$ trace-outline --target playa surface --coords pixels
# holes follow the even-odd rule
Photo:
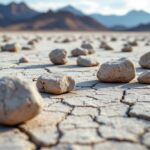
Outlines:
[[[141,150],[145,150],[150,148],[150,85],[138,84],[136,78],[130,83],[120,84],[100,83],[96,76],[99,67],[80,67],[76,65],[76,58],[70,56],[71,50],[81,46],[82,41],[86,40],[90,41],[96,51],[95,57],[99,60],[100,64],[110,60],[114,60],[119,58],[126,57],[130,59],[134,64],[136,68],[136,76],[149,70],[141,68],[138,63],[139,59],[142,55],[150,50],[150,46],[145,46],[145,43],[150,40],[150,36],[145,33],[66,33],[34,32],[30,33],[16,32],[11,33],[0,33],[0,42],[4,34],[12,37],[11,42],[17,42],[24,46],[29,40],[38,36],[42,38],[36,45],[34,49],[30,50],[23,50],[17,53],[4,52],[0,52],[0,77],[5,76],[17,76],[35,83],[37,78],[43,74],[54,72],[63,73],[72,76],[76,82],[76,89],[70,93],[60,95],[42,94],[44,101],[44,108],[41,114],[32,120],[22,125],[12,127],[0,126],[0,149],[30,150],[34,149],[49,150],[49,149],[56,150],[108,150],[112,149]],[[51,63],[48,56],[50,52],[56,48],[63,48],[67,50],[69,54],[69,64],[56,66]],[[131,53],[125,53],[121,52],[122,46],[129,39],[138,39],[138,44]],[[112,51],[106,51],[99,48],[100,43],[99,39],[104,40],[115,49]],[[30,61],[29,63],[17,63],[22,56],[28,57]],[[66,38],[76,39],[66,43],[60,42]],[[113,36],[117,38],[117,41],[109,41]]]

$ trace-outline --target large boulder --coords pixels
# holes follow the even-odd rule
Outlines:
[[[130,82],[133,78],[134,80],[135,74],[135,69],[133,64],[130,60],[123,58],[115,61],[113,61],[107,62],[101,65],[99,70],[97,74],[97,76],[99,80],[99,81],[104,82],[118,82],[123,83]]]
[[[42,108],[42,98],[38,92],[36,87],[33,84],[26,81],[24,81],[18,78],[8,77],[4,77],[0,79],[0,120],[0,124],[9,125],[15,125],[26,122],[27,121],[38,115]]]

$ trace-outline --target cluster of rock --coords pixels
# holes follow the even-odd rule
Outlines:
[[[90,55],[95,53],[95,51],[91,44],[85,43],[84,42],[81,46],[81,48],[77,48],[72,50],[71,53],[72,56],[74,57],[78,57],[77,60],[77,65],[85,67],[91,67],[99,65],[98,61],[93,57],[92,56],[88,56],[86,55]],[[49,58],[52,63],[56,65],[63,65],[67,63],[68,61],[68,55],[66,50],[64,49],[56,49],[52,51],[51,51],[49,55]]]
[[[15,125],[23,123],[31,119],[40,113],[42,109],[42,98],[39,92],[44,93],[56,94],[57,95],[67,93],[72,91],[75,87],[75,80],[70,76],[63,74],[58,73],[54,72],[56,73],[51,73],[45,74],[39,77],[36,82],[36,87],[32,84],[26,81],[24,81],[18,78],[6,77],[1,78],[0,81],[0,124],[9,125]],[[125,58],[120,59],[111,61],[101,64],[99,69],[97,73],[97,77],[100,82],[113,83],[127,83],[131,81],[135,78],[136,74],[134,64],[130,60]],[[81,46],[81,48],[77,48],[71,51],[71,55],[74,57],[77,57],[77,65],[83,67],[89,67],[98,66],[99,64],[98,60],[92,55],[95,51],[92,45],[84,42]],[[63,65],[68,63],[68,52],[64,49],[55,49],[49,53],[49,58],[52,63],[56,65]],[[17,52],[21,50],[21,46],[16,43],[12,44],[8,44],[1,46],[1,50],[5,52]],[[141,67],[150,69],[150,52],[143,55],[140,59],[139,63]],[[150,72],[146,72],[141,74],[137,79],[139,83],[150,84]],[[130,52],[134,51],[132,47],[138,45],[137,41],[133,41],[123,46],[122,52]],[[105,42],[101,42],[100,48],[107,50],[113,50],[113,48]],[[29,40],[28,45],[36,46],[34,45],[39,42],[40,38]],[[19,58],[19,63],[28,63],[29,59],[25,57]],[[61,42],[68,43],[69,39],[65,39]],[[115,41],[118,39],[112,37],[111,41]]]

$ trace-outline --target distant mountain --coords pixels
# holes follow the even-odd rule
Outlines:
[[[130,28],[141,24],[150,23],[150,14],[146,12],[142,11],[138,11],[132,10],[134,11],[131,11],[125,15],[120,16],[114,15],[105,15],[97,14],[93,14],[90,16],[96,20],[96,21],[100,22],[106,26],[109,27],[122,26]]]
[[[150,23],[146,24],[142,24],[132,28],[127,29],[126,31],[150,31]]]
[[[120,25],[117,25],[109,28],[113,31],[123,31],[128,30],[128,28],[124,26]]]
[[[69,12],[75,15],[79,16],[83,16],[84,15],[83,12],[82,12],[74,7],[70,5],[69,5],[67,6],[66,6],[57,10],[59,12]]]
[[[11,22],[20,20],[27,19],[31,18],[39,14],[38,12],[30,8],[24,3],[23,2],[19,3],[11,2],[13,3],[11,3],[7,5],[0,4],[0,26],[4,26],[10,24]]]
[[[42,13],[37,16],[27,20],[21,21],[16,22],[8,26],[7,25],[7,29],[16,30],[69,30],[74,30],[75,31],[82,30],[86,31],[93,30],[105,31],[108,30],[108,29],[90,17],[86,16],[78,16],[73,14],[69,12],[56,12],[50,11],[46,13]]]

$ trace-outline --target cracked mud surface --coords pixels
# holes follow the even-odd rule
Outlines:
[[[12,37],[12,41],[17,41],[23,45],[28,41],[21,37],[25,36],[32,39],[37,35],[43,38],[36,46],[34,50],[24,51],[17,53],[0,52],[0,76],[5,76],[9,75],[14,76],[20,76],[35,83],[36,79],[44,73],[58,72],[70,75],[76,80],[76,89],[70,93],[60,95],[42,94],[44,101],[44,108],[41,114],[32,120],[22,125],[12,127],[0,126],[0,149],[27,150],[97,150],[118,150],[122,149],[129,150],[146,150],[150,149],[150,85],[138,84],[135,78],[131,83],[125,84],[119,84],[101,83],[97,80],[96,75],[99,67],[82,67],[76,66],[76,58],[70,57],[70,54],[68,64],[59,66],[53,65],[49,60],[48,55],[50,51],[56,48],[65,48],[69,54],[72,49],[80,47],[82,40],[91,40],[93,46],[96,51],[95,57],[97,57],[101,64],[109,60],[115,59],[123,57],[128,57],[135,64],[137,75],[148,70],[140,68],[138,63],[140,56],[149,51],[150,51],[150,47],[144,45],[150,38],[148,34],[114,33],[112,34],[119,39],[115,42],[111,42],[110,40],[112,33],[62,33],[10,33],[12,34],[5,33]],[[120,40],[123,38],[128,38],[129,35],[132,38],[139,38],[137,47],[134,47],[134,51],[131,53],[124,53],[120,52],[125,41]],[[112,51],[105,51],[99,48],[100,43],[96,38],[101,37],[105,34],[106,38],[105,40],[116,50]],[[73,35],[78,40],[68,43],[54,43],[55,40],[60,37],[72,37]],[[30,61],[29,63],[19,64],[18,61],[22,56],[28,57]],[[145,38],[144,42],[139,39]],[[51,40],[47,39],[51,36]],[[2,33],[0,39],[1,40]]]

